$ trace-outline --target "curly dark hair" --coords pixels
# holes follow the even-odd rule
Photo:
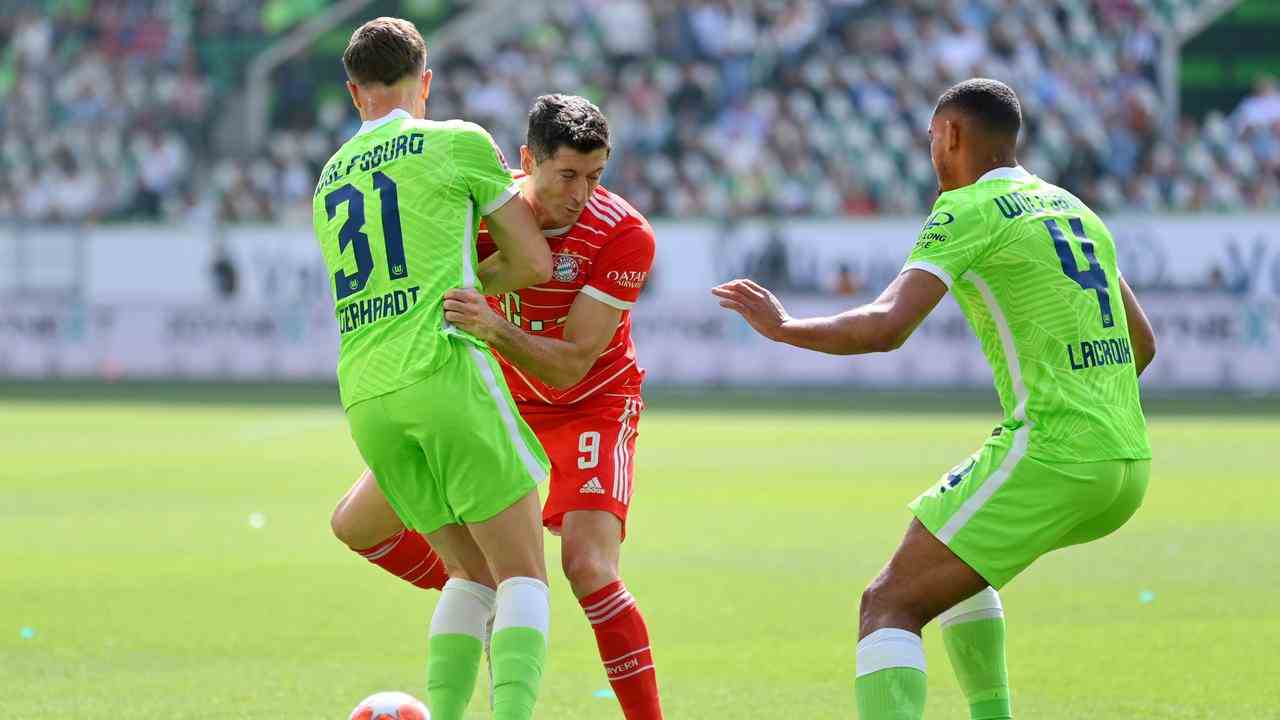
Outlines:
[[[588,100],[580,96],[557,94],[539,96],[534,102],[529,114],[526,143],[538,164],[549,158],[562,147],[568,147],[582,153],[589,153],[602,148],[610,151],[609,130],[607,120],[599,108]]]
[[[1019,101],[1013,89],[1003,82],[985,78],[973,78],[956,84],[944,92],[938,100],[935,113],[953,107],[976,121],[990,133],[1016,138],[1021,128],[1021,109]]]

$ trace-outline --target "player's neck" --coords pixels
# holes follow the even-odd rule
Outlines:
[[[1009,155],[1000,156],[978,159],[966,164],[965,168],[949,189],[957,189],[974,184],[985,175],[993,170],[1001,168],[1013,168],[1019,166],[1015,156]]]
[[[416,87],[405,83],[395,85],[368,87],[364,88],[362,101],[358,109],[362,121],[371,121],[380,119],[397,110],[403,110],[412,117],[419,118],[425,115],[425,108],[418,100]]]
[[[551,230],[560,228],[562,226],[556,224],[539,201],[533,187],[532,177],[526,177],[524,182],[521,185],[521,194],[523,198],[530,207],[541,230]]]
[[[414,108],[411,102],[376,102],[372,100],[360,108],[360,115],[362,122],[374,121],[380,119],[397,110],[402,110],[411,116],[415,116]]]

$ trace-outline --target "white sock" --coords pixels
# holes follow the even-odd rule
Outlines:
[[[545,639],[549,634],[549,587],[538,579],[527,577],[512,577],[499,584],[496,593],[496,612],[491,633],[496,634],[507,628],[514,627],[528,627],[540,631]]]
[[[495,607],[496,595],[494,590],[484,585],[466,580],[451,578],[445,584],[431,621],[429,634],[433,636],[444,634],[463,634],[475,637],[483,643],[487,641],[487,625]]]
[[[926,672],[925,659],[921,636],[906,630],[894,628],[883,628],[868,635],[858,643],[856,657],[856,676],[859,677],[882,670],[897,667],[907,667]]]
[[[988,587],[940,614],[938,618],[940,624],[944,629],[948,626],[956,624],[986,619],[1003,618],[1003,611],[1000,596],[994,588]]]

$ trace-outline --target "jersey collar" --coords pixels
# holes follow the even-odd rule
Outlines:
[[[572,224],[559,228],[541,230],[544,236],[549,238],[561,236],[568,232],[573,226]]]
[[[979,178],[976,182],[979,183],[992,180],[1025,180],[1033,177],[1027,170],[1020,165],[1013,167],[1001,167],[990,170]]]
[[[363,122],[360,128],[356,134],[357,136],[373,130],[393,120],[411,118],[411,114],[401,108],[396,108],[380,118]]]

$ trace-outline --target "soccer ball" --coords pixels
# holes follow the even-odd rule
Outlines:
[[[425,705],[411,695],[401,692],[389,691],[374,694],[360,702],[350,715],[348,720],[430,720],[430,714]]]

